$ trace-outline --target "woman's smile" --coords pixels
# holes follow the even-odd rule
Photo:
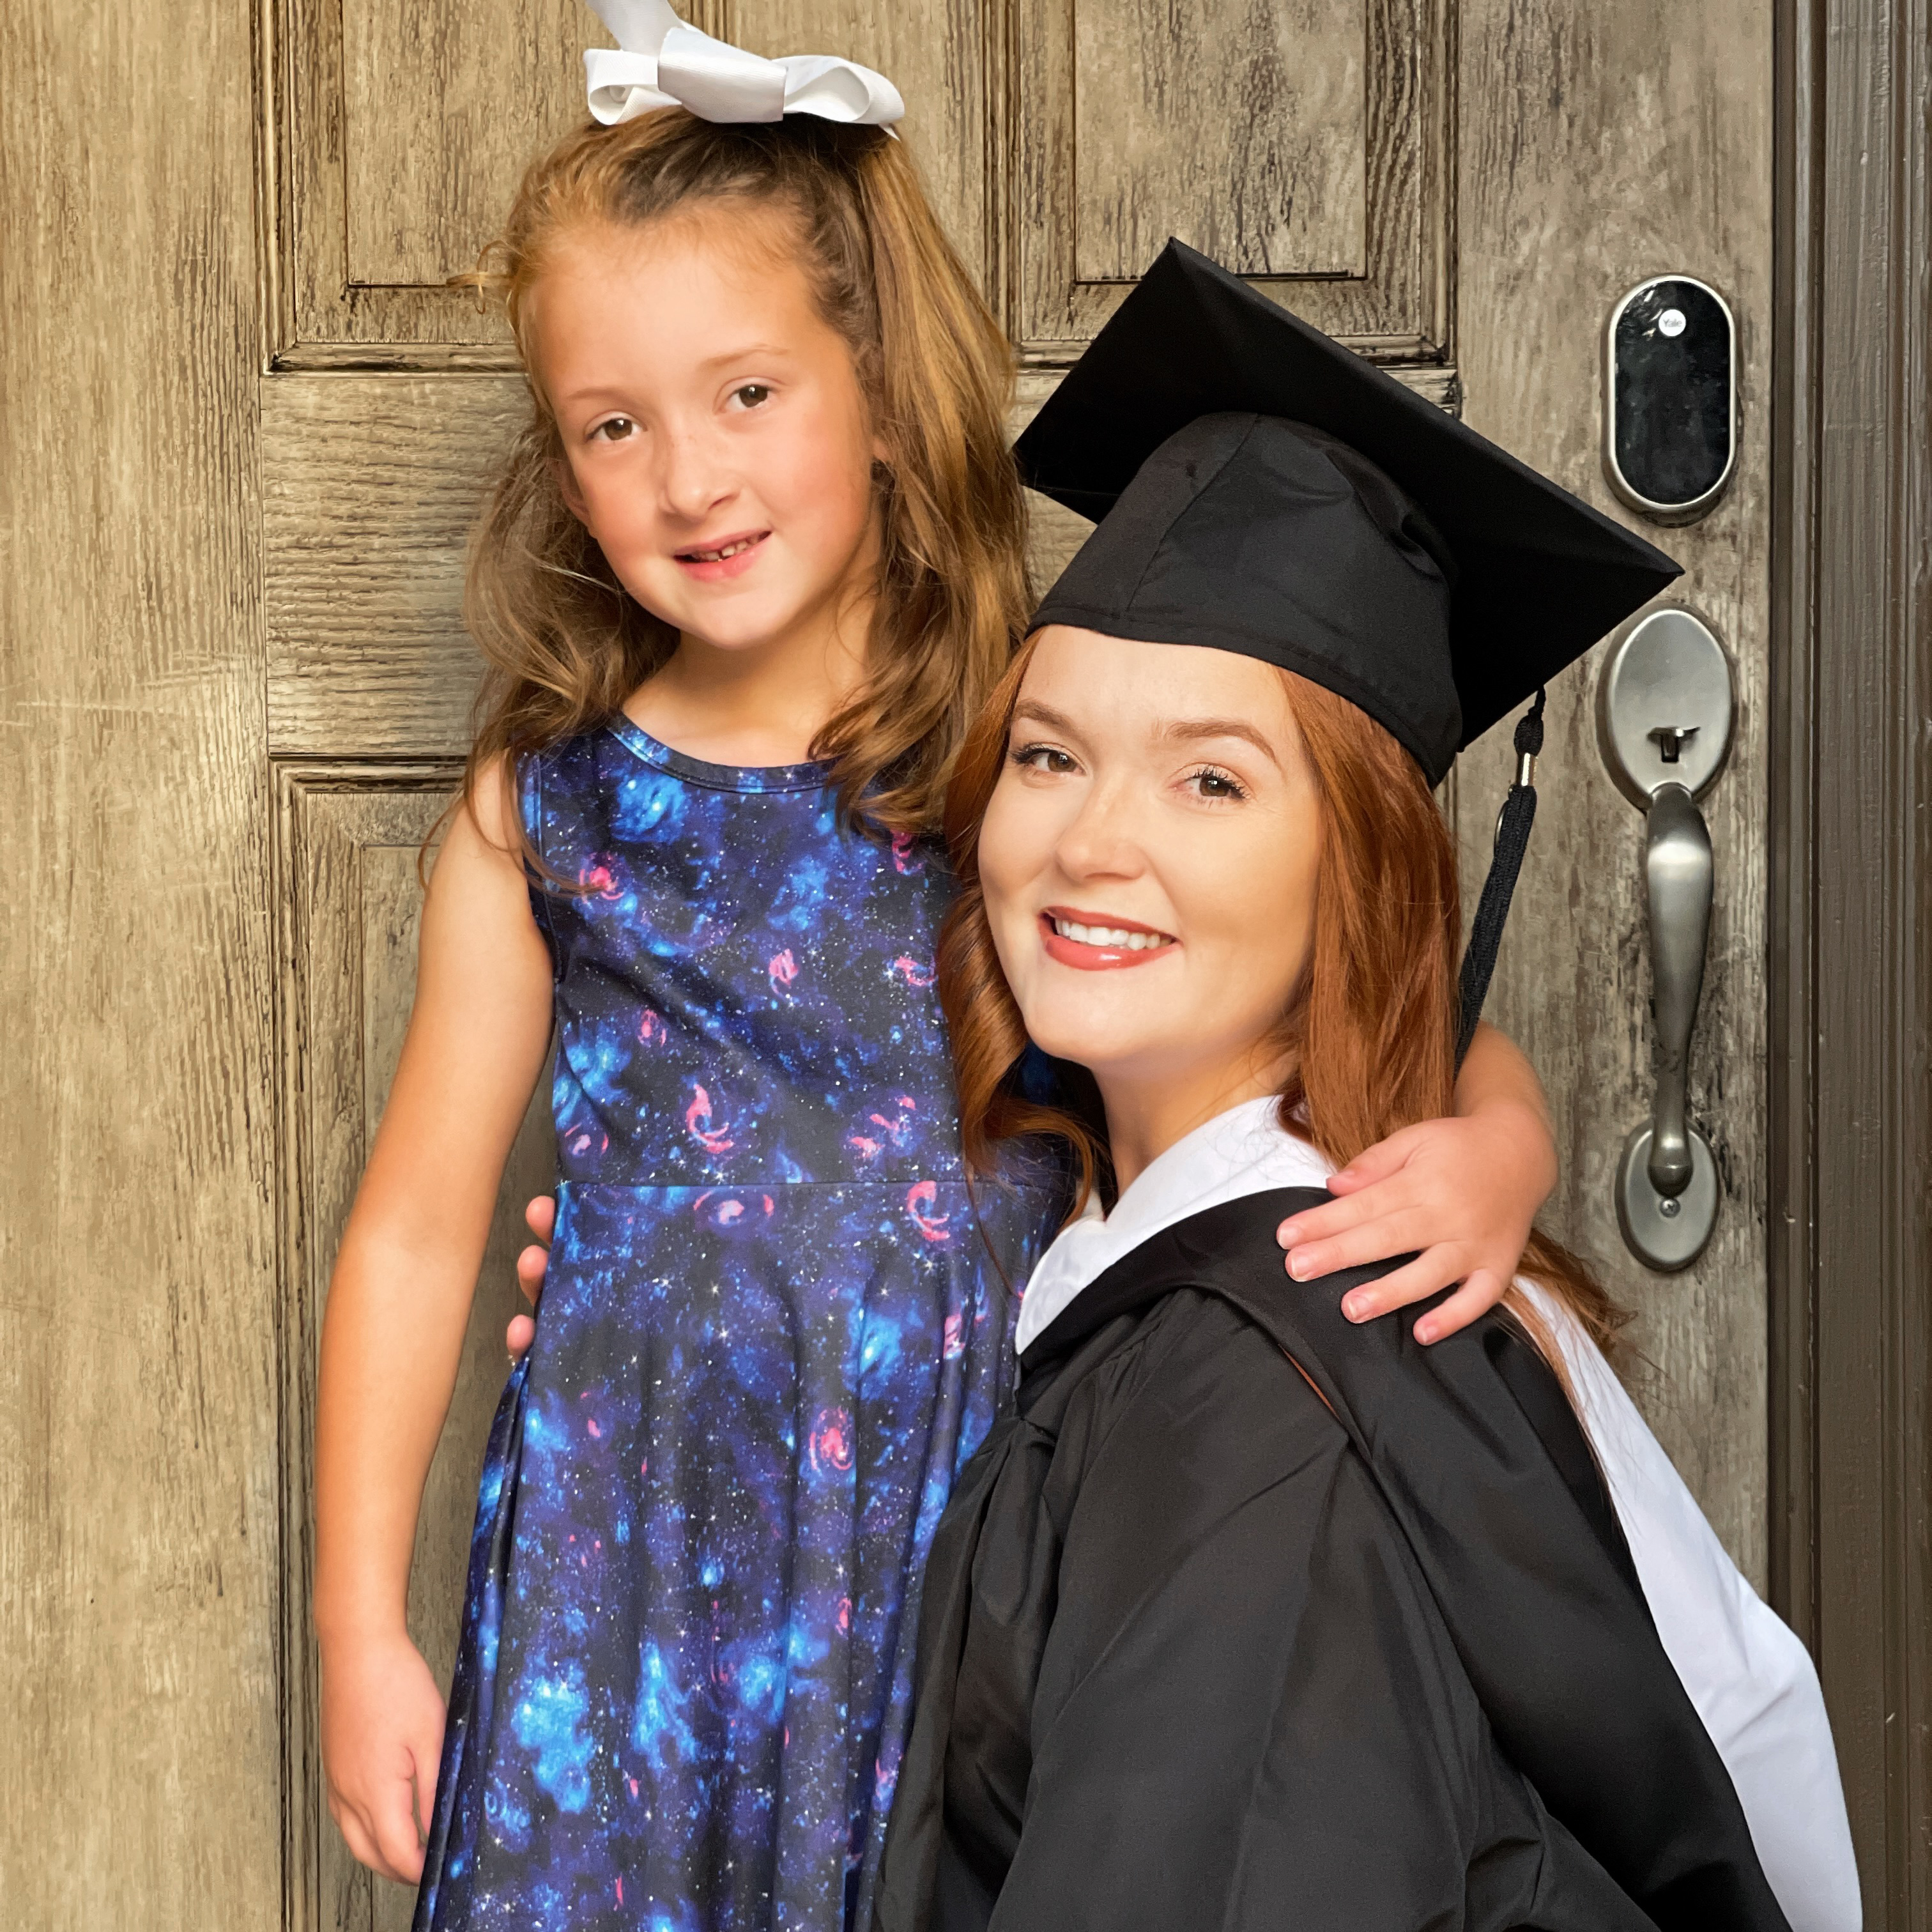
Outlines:
[[[1054,905],[1040,914],[1040,924],[1047,955],[1058,962],[1084,971],[1104,970],[1146,964],[1174,950],[1178,943],[1174,936],[1136,922]]]

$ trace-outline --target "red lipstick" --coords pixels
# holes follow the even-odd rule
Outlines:
[[[1146,965],[1176,950],[1178,942],[1170,935],[1138,922],[1061,907],[1052,907],[1041,913],[1040,923],[1046,952],[1054,961],[1083,971],[1108,970]],[[1059,931],[1060,926],[1072,926],[1089,933],[1105,932],[1107,938],[1080,938]],[[1144,935],[1154,944],[1121,944],[1118,934]]]

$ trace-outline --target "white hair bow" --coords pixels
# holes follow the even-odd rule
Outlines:
[[[832,56],[794,56],[770,61],[714,38],[682,22],[665,0],[590,0],[592,9],[620,43],[618,50],[588,49],[584,55],[590,111],[598,122],[610,125],[656,108],[676,105],[706,120],[723,123],[772,122],[790,114],[806,113],[837,122],[890,127],[904,116],[904,100],[890,81],[872,70]]]

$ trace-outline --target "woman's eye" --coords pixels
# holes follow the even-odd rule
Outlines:
[[[1064,774],[1077,770],[1077,762],[1072,754],[1060,748],[1046,745],[1034,744],[1016,747],[1010,754],[1012,763],[1017,766],[1057,774]]]
[[[770,386],[758,383],[748,383],[740,386],[732,392],[733,400],[747,410],[756,409],[768,400],[772,392]]]
[[[1246,789],[1233,776],[1217,768],[1203,768],[1190,775],[1187,783],[1196,788],[1198,796],[1210,800],[1241,800],[1247,796]]]
[[[590,433],[590,440],[603,440],[615,442],[626,440],[635,433],[637,426],[633,419],[620,416],[605,419],[596,425]]]

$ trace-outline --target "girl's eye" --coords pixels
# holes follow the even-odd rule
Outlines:
[[[1220,769],[1210,766],[1199,769],[1190,775],[1186,782],[1196,788],[1198,796],[1209,801],[1240,800],[1249,796],[1246,789],[1232,774]]]
[[[732,399],[746,410],[756,409],[768,400],[772,392],[770,386],[758,383],[748,383],[740,386],[732,392]]]
[[[1065,774],[1078,770],[1077,762],[1072,754],[1058,748],[1043,744],[1030,744],[1015,747],[1010,754],[1011,761],[1016,766],[1056,774]]]
[[[605,419],[595,426],[590,433],[590,440],[604,440],[614,442],[626,440],[635,433],[637,427],[633,419],[620,416]]]

